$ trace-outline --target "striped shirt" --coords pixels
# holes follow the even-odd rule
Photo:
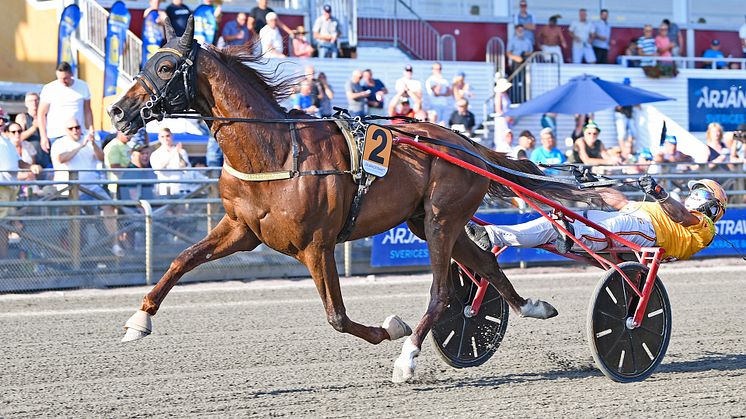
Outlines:
[[[656,55],[657,49],[655,39],[651,37],[651,38],[640,37],[637,42],[637,46],[641,53],[647,55]],[[641,60],[641,66],[650,66],[654,65],[654,60]]]

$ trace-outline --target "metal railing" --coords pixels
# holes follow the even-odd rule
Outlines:
[[[105,58],[107,27],[107,23],[109,12],[95,0],[79,0],[79,5],[81,9],[82,15],[81,23],[78,32],[80,41],[89,47],[98,54],[103,61]],[[126,36],[123,57],[120,64],[120,69],[126,77],[131,78],[140,71],[142,56],[142,42],[137,35],[128,30]]]
[[[401,49],[416,59],[431,60],[442,60],[442,51],[440,34],[434,27],[419,16],[411,7],[401,0],[394,0],[394,17],[373,18],[369,17],[360,17],[358,25],[358,39],[364,40],[392,42],[394,46]]]
[[[656,63],[668,64],[675,63],[678,68],[706,68],[717,69],[717,62],[725,62],[727,68],[733,63],[738,64],[737,69],[746,70],[746,58],[715,58],[693,57],[672,57],[642,56],[632,56],[624,55],[618,57],[620,64],[625,67],[639,67],[641,62],[652,62],[653,67]]]
[[[533,53],[510,74],[507,80],[513,84],[509,92],[512,104],[520,104],[533,98],[534,87],[532,83],[534,76],[535,64],[542,64],[541,71],[541,75],[536,74],[536,79],[541,81],[546,85],[542,91],[546,91],[559,85],[560,83],[560,59],[559,54],[539,51]]]
[[[439,49],[438,54],[439,60],[446,61],[457,61],[457,50],[456,39],[453,35],[449,34],[444,34],[440,36],[439,43]]]
[[[505,75],[506,71],[505,62],[506,61],[505,54],[505,45],[503,40],[496,36],[489,39],[486,45],[486,52],[485,61],[494,65],[494,72]]]

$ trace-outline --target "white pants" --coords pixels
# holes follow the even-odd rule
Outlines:
[[[587,215],[588,219],[632,242],[641,246],[654,246],[656,235],[647,213],[640,211],[633,213],[590,210]],[[512,226],[496,225],[490,225],[486,227],[491,243],[496,246],[527,247],[534,247],[553,242],[559,237],[550,221],[541,217],[532,221]],[[577,238],[592,250],[597,251],[605,249],[608,244],[604,235],[580,222],[576,221],[572,223]]]
[[[553,46],[545,45],[541,45],[541,50],[544,52],[551,53],[555,53],[559,55],[559,62],[561,63],[565,62],[564,61],[562,49],[559,45]]]
[[[596,57],[591,45],[587,43],[583,42],[573,42],[572,47],[572,57],[573,63],[578,64],[582,62],[583,58],[585,58],[586,63],[596,63]]]

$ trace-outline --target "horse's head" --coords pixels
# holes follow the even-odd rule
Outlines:
[[[109,113],[113,126],[124,134],[131,135],[151,120],[158,119],[162,113],[182,112],[189,109],[196,94],[196,75],[195,62],[199,45],[193,40],[194,28],[193,17],[190,17],[184,33],[181,37],[177,36],[168,18],[165,23],[167,43],[146,62],[141,72],[135,77],[136,83],[110,108]]]

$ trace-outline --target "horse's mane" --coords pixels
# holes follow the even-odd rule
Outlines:
[[[280,76],[280,63],[269,70],[260,70],[247,64],[267,65],[268,59],[262,55],[257,55],[253,53],[255,47],[254,43],[240,46],[231,46],[221,49],[216,48],[211,45],[203,46],[203,50],[210,53],[243,81],[273,100],[278,111],[284,111],[279,103],[294,93],[294,90],[302,76]]]

